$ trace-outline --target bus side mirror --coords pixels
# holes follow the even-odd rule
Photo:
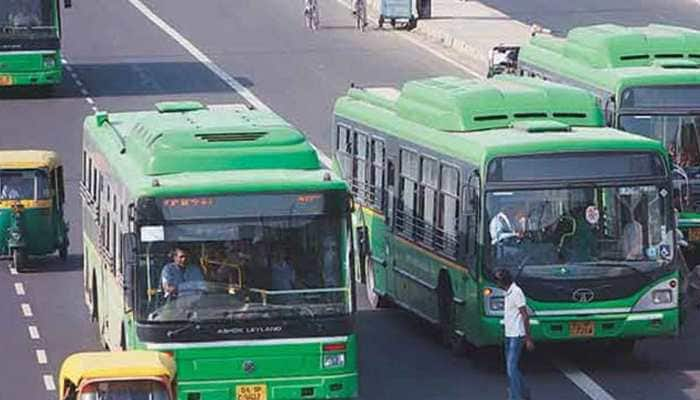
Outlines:
[[[122,235],[122,260],[121,260],[123,267],[123,284],[126,309],[131,309],[133,305],[134,272],[138,264],[138,239],[135,233],[126,233]]]
[[[64,7],[67,8],[71,8],[72,6],[72,0],[64,0]]]

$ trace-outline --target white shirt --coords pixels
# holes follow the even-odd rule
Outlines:
[[[510,237],[514,237],[518,235],[514,231],[513,227],[506,214],[500,212],[491,219],[489,226],[489,231],[491,238],[491,243],[492,245]]]
[[[522,337],[526,335],[526,333],[523,318],[519,309],[526,306],[526,298],[521,288],[514,283],[512,283],[506,293],[504,301],[504,317],[505,337]]]

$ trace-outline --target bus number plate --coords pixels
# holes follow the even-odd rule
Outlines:
[[[700,241],[700,228],[691,228],[690,230],[689,228],[689,233],[688,237],[689,241],[693,242],[697,242]]]
[[[12,76],[8,75],[0,75],[0,86],[8,86],[13,84]]]
[[[569,337],[591,337],[595,335],[595,323],[592,321],[573,321],[569,323]]]
[[[238,385],[236,388],[236,400],[267,400],[267,388],[265,384],[255,384],[253,385]]]

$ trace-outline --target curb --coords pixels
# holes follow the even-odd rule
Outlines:
[[[438,42],[445,47],[456,50],[461,54],[467,57],[480,68],[486,69],[488,66],[488,53],[485,53],[480,49],[461,39],[456,38],[442,30],[430,27],[429,24],[421,23],[421,20],[418,20],[418,26],[410,33]]]

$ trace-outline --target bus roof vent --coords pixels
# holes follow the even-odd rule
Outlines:
[[[206,108],[202,103],[195,101],[181,101],[179,102],[171,101],[169,102],[160,102],[155,104],[156,109],[161,113],[181,112],[185,112],[201,110]]]
[[[528,121],[520,121],[513,123],[512,127],[517,130],[519,130],[531,133],[558,132],[567,132],[571,131],[571,127],[567,124],[560,122],[552,120],[532,120]]]
[[[205,134],[196,134],[195,137],[201,140],[212,143],[225,142],[235,142],[250,141],[254,141],[259,139],[267,134],[267,132],[239,132],[235,133],[227,133]]]

